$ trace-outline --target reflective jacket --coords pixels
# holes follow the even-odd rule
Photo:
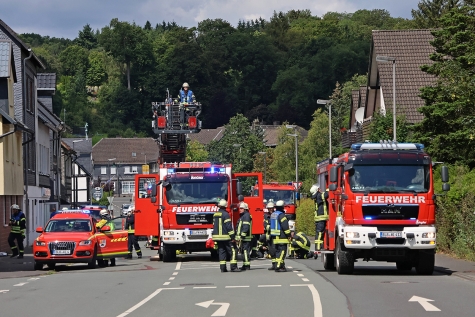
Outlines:
[[[235,239],[235,234],[232,223],[230,217],[228,213],[225,209],[219,209],[219,212],[214,213],[213,218],[213,228],[212,239],[215,241],[227,241]]]
[[[11,231],[11,233],[22,233],[22,235],[25,235],[26,223],[26,219],[24,213],[21,211],[19,211],[16,215],[12,215],[12,217],[10,221]]]
[[[265,213],[264,216],[264,229],[266,240],[270,240],[271,235],[270,228],[270,215],[267,213]]]
[[[191,90],[188,90],[188,92],[185,96],[185,92],[184,90],[180,90],[179,97],[180,98],[180,102],[185,103],[189,103],[196,102],[195,96]]]
[[[134,234],[135,232],[135,216],[136,215],[132,214],[128,216],[127,215],[125,229],[128,230],[128,234]]]
[[[96,228],[100,229],[106,225],[106,224],[110,227],[110,231],[116,230],[114,225],[110,220],[112,219],[108,218],[104,218],[97,222],[96,224]]]
[[[315,213],[314,220],[315,222],[320,221],[324,221],[328,220],[328,190],[324,192],[319,192],[315,193],[312,197],[315,201],[316,205],[315,206]]]
[[[302,232],[297,232],[299,233],[295,234],[292,240],[292,246],[295,248],[300,248],[305,250],[308,251],[310,250],[311,243],[308,237]]]
[[[270,227],[272,239],[274,244],[289,244],[288,238],[290,235],[290,230],[287,218],[286,218],[284,213],[278,210],[273,212],[270,218]]]
[[[237,227],[237,236],[243,241],[251,241],[252,239],[251,228],[252,230],[252,217],[249,212],[250,211],[244,211],[241,215],[240,219],[238,220]]]

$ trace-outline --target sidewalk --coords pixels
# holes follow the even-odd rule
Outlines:
[[[0,279],[9,278],[22,277],[26,277],[42,275],[48,272],[44,271],[34,271],[34,263],[32,251],[32,247],[25,247],[24,259],[10,258],[10,255],[6,256],[0,257]]]

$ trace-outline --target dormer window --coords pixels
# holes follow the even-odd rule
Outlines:
[[[136,157],[136,152],[132,152],[132,157]]]

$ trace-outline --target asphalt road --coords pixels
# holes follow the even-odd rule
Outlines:
[[[42,276],[0,279],[0,316],[69,316],[73,317],[97,315],[104,317],[165,316],[303,316],[361,317],[398,316],[474,316],[475,306],[475,282],[455,276],[437,273],[431,276],[417,276],[414,271],[408,274],[401,274],[391,263],[357,263],[355,274],[350,276],[341,276],[334,272],[324,271],[320,260],[287,260],[288,273],[277,273],[267,270],[271,263],[267,260],[256,260],[251,263],[252,270],[238,273],[220,273],[218,262],[213,262],[207,253],[179,256],[177,263],[151,262],[148,258],[153,252],[144,249],[144,259],[117,260],[117,266],[90,270],[84,265],[57,266],[56,271],[44,271]]]

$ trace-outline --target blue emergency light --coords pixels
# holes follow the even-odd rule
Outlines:
[[[372,217],[365,217],[365,220],[372,220]]]
[[[174,174],[175,173],[175,169],[167,169],[167,173],[170,174]]]

